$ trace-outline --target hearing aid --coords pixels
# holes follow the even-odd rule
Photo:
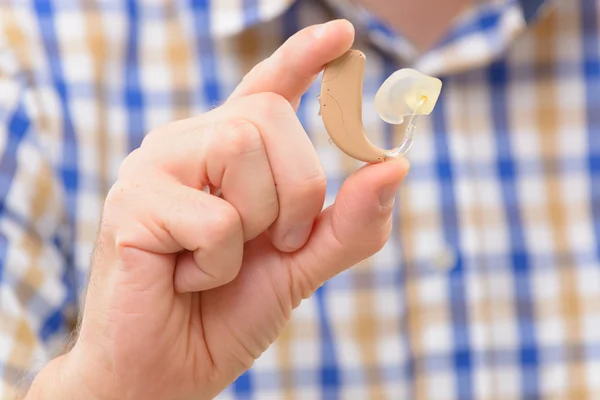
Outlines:
[[[388,77],[377,91],[374,102],[375,109],[382,120],[391,124],[402,124],[407,116],[409,118],[402,143],[392,149],[382,149],[372,143],[365,134],[362,119],[362,102],[363,80],[366,58],[363,52],[353,48],[326,65],[323,73],[319,98],[320,106],[319,112],[331,141],[342,151],[351,157],[364,162],[371,163],[385,162],[405,154],[413,143],[416,125],[416,117],[420,115],[429,115],[433,110],[440,94],[442,85],[441,80],[428,76],[409,68],[400,69]]]

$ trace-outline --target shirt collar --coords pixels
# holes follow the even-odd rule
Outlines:
[[[346,0],[321,0],[340,17],[350,20],[357,29],[357,33],[394,58],[402,65],[411,67],[432,75],[440,75],[455,73],[485,65],[500,56],[521,33],[544,13],[555,0],[479,0],[476,4],[459,16],[451,29],[436,46],[424,53],[417,52],[408,40],[376,19],[366,10]],[[281,15],[295,3],[302,0],[245,0],[242,7],[232,7],[230,1],[214,0],[209,3],[211,19],[211,34],[218,37],[237,34],[255,24],[267,22]]]
[[[536,20],[537,18],[549,3],[553,3],[553,1],[545,0],[519,0],[520,5],[523,13],[524,18],[527,22],[529,24]]]
[[[423,53],[419,53],[406,38],[374,17],[366,10],[357,6],[350,6],[347,0],[323,0],[342,16],[351,20],[360,32],[368,37],[371,42],[397,60],[400,64],[417,69],[426,74],[437,75],[456,73],[488,64],[503,54],[516,38],[541,16],[544,9],[554,1],[550,0],[480,0],[458,17],[449,31],[436,46]]]
[[[243,1],[217,0],[212,0],[205,3],[206,7],[205,11],[210,17],[210,34],[216,38],[234,35],[238,34],[259,23],[264,23],[272,20],[278,17],[287,11],[298,0],[247,0]]]

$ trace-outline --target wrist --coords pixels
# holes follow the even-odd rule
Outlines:
[[[54,359],[41,369],[35,378],[24,400],[73,400],[77,399],[102,400],[111,400],[115,397],[109,393],[107,381],[103,378],[103,374],[90,370],[90,366],[86,364],[82,364],[76,361],[76,356],[70,352]]]
[[[64,364],[66,360],[66,355],[62,355],[48,362],[37,374],[24,400],[40,400],[63,399],[68,400],[73,399],[77,396],[69,387],[68,378],[64,376]]]

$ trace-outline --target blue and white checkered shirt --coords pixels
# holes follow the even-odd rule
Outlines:
[[[384,148],[400,142],[402,131],[379,120],[372,105],[377,88],[394,70],[408,66],[443,79],[442,95],[432,115],[419,120],[416,141],[408,155],[412,167],[396,204],[393,237],[380,253],[329,281],[295,311],[288,327],[256,364],[221,395],[221,399],[600,399],[600,0],[481,0],[459,17],[444,39],[422,55],[404,38],[347,0],[208,0],[184,1],[6,0],[0,3],[0,397],[6,398],[27,385],[35,371],[62,350],[79,312],[104,197],[115,178],[121,161],[155,125],[201,113],[224,100],[251,67],[272,53],[287,37],[304,26],[339,17],[350,18],[358,29],[354,47],[366,53],[364,123],[370,139]],[[329,144],[322,121],[318,115],[318,80],[303,98],[298,114],[321,158],[328,176],[327,207],[333,200],[341,182],[360,165]]]

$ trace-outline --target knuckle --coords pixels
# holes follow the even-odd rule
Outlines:
[[[227,202],[220,202],[222,203],[213,210],[213,220],[209,229],[208,241],[211,243],[206,244],[210,247],[215,246],[219,246],[230,241],[233,238],[242,237],[242,228],[240,216],[235,208]]]
[[[167,207],[169,218],[168,226],[172,223],[190,220],[189,219],[191,214],[195,216],[201,215],[204,210],[200,201],[197,196],[187,195],[170,196],[157,190],[156,196],[160,198],[161,197],[166,200]]]
[[[327,180],[326,175],[322,168],[318,168],[311,171],[307,176],[305,180],[306,184],[313,193],[318,194],[324,194],[326,190],[327,184]]]
[[[123,226],[127,226],[132,216],[132,203],[137,193],[132,192],[133,188],[122,181],[118,180],[112,185],[107,194],[104,202],[99,229],[101,233],[115,232],[121,230]]]
[[[145,164],[144,162],[145,156],[143,150],[140,148],[135,149],[124,158],[120,165],[118,172],[118,179],[122,179],[127,177],[139,170],[139,168]]]
[[[290,281],[291,281],[290,287],[292,308],[296,308],[300,305],[301,301],[310,298],[321,285],[323,281],[317,277],[315,273],[307,269],[305,265],[295,262],[294,258],[290,256],[289,261],[292,266],[290,269],[291,273]],[[323,262],[316,258],[313,262],[318,263]]]
[[[151,146],[157,143],[162,137],[164,132],[169,130],[170,123],[166,123],[158,126],[149,131],[144,137],[141,142],[140,147],[146,147]]]
[[[221,277],[222,284],[226,284],[229,283],[235,279],[238,275],[240,271],[242,261],[240,258],[239,262],[233,263],[227,266],[221,270]]]
[[[108,192],[106,196],[104,204],[105,213],[116,205],[117,206],[122,205],[124,201],[127,197],[128,187],[121,180],[117,180],[111,187]]]
[[[325,172],[320,167],[306,172],[304,176],[302,176],[300,181],[294,180],[294,182],[290,182],[290,188],[295,192],[297,196],[304,198],[311,198],[311,199],[324,197],[327,189],[327,180]]]
[[[263,149],[263,144],[261,135],[259,129],[251,122],[242,118],[234,118],[226,122],[225,132],[226,130],[225,138],[227,145],[228,151],[236,155],[240,155],[257,152]]]
[[[252,216],[243,221],[244,236],[247,240],[251,240],[267,229],[276,221],[279,214],[279,204],[276,193],[264,201],[258,209],[254,210]]]
[[[270,226],[277,218],[279,214],[279,202],[276,193],[265,202],[264,211],[261,215],[260,223],[262,230],[263,230]]]

